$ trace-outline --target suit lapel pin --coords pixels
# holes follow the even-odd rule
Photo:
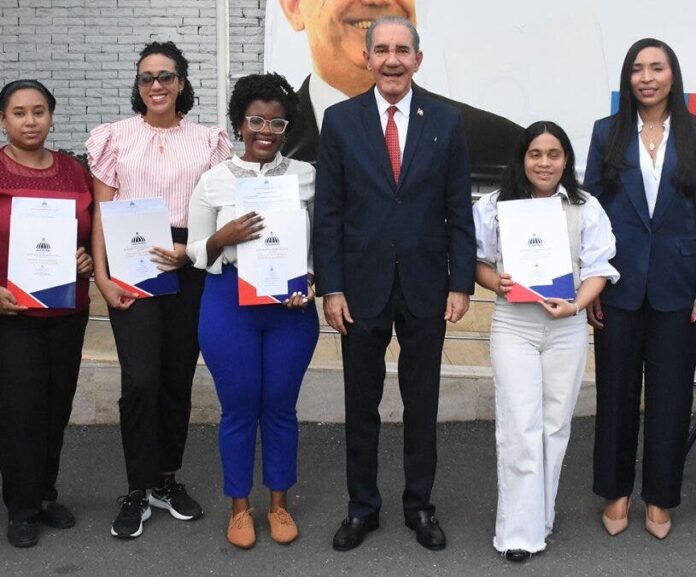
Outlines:
[[[437,136],[435,137],[434,138],[434,143],[437,142],[438,138]]]
[[[420,108],[417,109],[417,113],[419,116],[423,116],[424,115],[424,111]]]

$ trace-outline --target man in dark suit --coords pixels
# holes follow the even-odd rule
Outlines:
[[[312,0],[279,0],[288,21],[295,30],[306,30],[313,63],[313,73],[306,78],[298,92],[300,101],[295,129],[290,132],[282,150],[284,155],[297,159],[315,163],[318,157],[320,129],[324,111],[330,105],[363,92],[373,83],[372,75],[366,70],[362,55],[365,31],[368,24],[382,16],[401,16],[416,24],[416,0],[331,0],[327,2]],[[503,117],[432,93],[427,94],[459,109],[463,117],[466,134],[470,135],[469,148],[472,175],[479,181],[495,181],[511,159],[513,150],[522,130],[520,126]]]
[[[324,312],[328,323],[342,334],[346,414],[347,475],[349,498],[348,514],[332,541],[335,549],[345,551],[360,545],[367,531],[378,528],[381,499],[377,484],[377,453],[380,419],[378,409],[382,396],[385,373],[385,354],[394,326],[401,349],[399,360],[399,383],[403,404],[405,489],[402,496],[406,525],[415,530],[418,542],[430,549],[443,549],[446,542],[430,501],[436,466],[436,431],[441,357],[446,321],[456,322],[466,313],[474,287],[475,237],[471,206],[468,154],[460,112],[412,85],[412,76],[422,62],[418,34],[409,20],[396,17],[376,19],[368,32],[364,57],[376,85],[362,94],[327,109],[321,135],[314,215],[314,259],[318,294],[324,296]]]

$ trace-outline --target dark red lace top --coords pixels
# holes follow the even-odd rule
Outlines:
[[[92,189],[92,181],[86,169],[76,160],[65,154],[53,152],[53,165],[46,169],[34,169],[18,164],[9,157],[4,148],[0,150],[0,286],[7,287],[8,250],[10,217],[12,197],[68,198],[76,200],[76,216],[78,223],[78,246],[89,247],[93,196]],[[89,280],[77,277],[76,309],[31,309],[22,314],[41,317],[62,316],[84,310],[89,307]]]

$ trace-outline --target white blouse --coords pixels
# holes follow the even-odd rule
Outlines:
[[[588,194],[587,200],[581,207],[581,239],[579,255],[580,263],[580,281],[596,276],[605,277],[614,284],[619,280],[621,274],[608,262],[616,255],[615,240],[609,219],[598,200]],[[474,207],[473,211],[476,232],[477,260],[487,263],[494,267],[501,258],[498,236],[497,205],[498,190],[481,197]],[[554,196],[561,195],[568,198],[565,188],[560,184]]]
[[[236,264],[237,251],[235,246],[225,246],[221,254],[212,265],[208,266],[208,260],[206,244],[209,237],[226,224],[242,215],[238,212],[235,200],[235,182],[237,178],[294,174],[298,174],[301,207],[307,211],[307,233],[310,240],[308,250],[308,271],[313,274],[313,267],[311,237],[311,225],[313,217],[315,170],[311,164],[287,158],[278,153],[274,160],[261,166],[257,163],[247,162],[235,155],[204,173],[200,178],[191,198],[189,208],[187,253],[196,268],[206,268],[211,274],[221,274],[223,264]]]
[[[648,149],[639,137],[639,159],[649,213],[652,219],[657,199],[658,191],[664,163],[666,148],[671,126],[670,117],[668,116],[663,123],[664,132],[662,140],[657,150],[654,165],[652,158]],[[638,113],[637,128],[639,136],[644,126],[644,122]]]

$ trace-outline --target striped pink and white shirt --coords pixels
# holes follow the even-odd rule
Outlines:
[[[93,175],[107,185],[117,189],[114,200],[162,197],[170,212],[171,226],[187,228],[189,200],[201,174],[230,156],[231,144],[223,128],[215,127],[205,127],[182,118],[178,126],[170,128],[157,128],[148,124],[139,116],[101,125],[92,130],[86,143],[89,164]]]

